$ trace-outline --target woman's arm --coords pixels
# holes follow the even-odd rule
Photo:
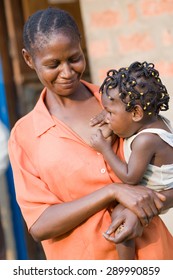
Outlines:
[[[148,224],[148,220],[152,217],[159,212],[163,205],[161,198],[163,201],[164,196],[156,193],[144,187],[138,186],[130,186],[123,184],[117,184],[113,183],[102,188],[86,196],[74,201],[50,206],[46,209],[32,226],[30,229],[30,232],[35,240],[40,241],[42,240],[60,236],[68,232],[73,229],[79,225],[87,219],[99,211],[106,208],[113,202],[119,202],[132,211],[138,216],[143,225]]]
[[[107,240],[112,241],[115,243],[119,243],[136,237],[141,236],[141,235],[143,231],[143,227],[140,221],[136,215],[130,210],[126,208],[120,204],[119,204],[113,209],[112,214],[112,222],[108,229],[104,235],[104,236]],[[162,212],[163,211],[173,207],[173,189],[169,189],[161,192],[165,197],[165,199],[163,202]],[[123,230],[117,234],[115,233],[118,228],[123,222],[124,225]]]
[[[67,202],[50,206],[46,209],[32,226],[30,229],[31,234],[36,241],[40,241],[42,240],[60,236],[68,232],[73,229],[79,225],[84,221],[99,211],[103,209],[108,207],[110,203],[114,201],[115,198],[114,193],[112,188],[108,184],[108,186],[100,189],[88,195],[76,200],[69,202]]]

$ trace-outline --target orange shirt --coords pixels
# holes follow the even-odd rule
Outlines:
[[[54,204],[66,202],[82,197],[110,183],[114,180],[120,182],[106,165],[102,155],[98,153],[84,142],[78,135],[62,122],[51,116],[44,103],[44,98],[46,93],[46,89],[44,89],[34,109],[28,114],[19,120],[12,130],[9,142],[9,153],[13,171],[15,184],[16,196],[24,218],[29,229],[47,207]],[[79,259],[83,260],[92,259],[118,259],[114,244],[105,240],[102,234],[108,227],[110,223],[110,216],[107,210],[102,210],[93,216],[69,233],[60,238],[56,238],[43,241],[42,243],[47,259]],[[154,243],[154,247],[165,246],[165,242],[161,241],[159,224],[169,239],[171,238],[159,218],[156,216],[156,226],[154,237],[158,237],[153,240],[147,236],[146,242],[150,241]],[[88,83],[83,82],[93,93],[99,100],[98,87]],[[170,258],[169,250],[166,256],[162,251],[156,255],[155,259]],[[118,141],[114,146],[114,150],[122,157],[122,151]],[[152,254],[145,253],[146,258],[152,259]],[[143,253],[139,253],[139,259],[144,257]],[[145,238],[142,242],[145,242]]]

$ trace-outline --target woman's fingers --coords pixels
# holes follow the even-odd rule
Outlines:
[[[96,125],[101,126],[106,123],[105,118],[107,113],[106,110],[103,110],[101,113],[95,116],[91,119],[90,120],[90,124],[91,126],[95,126]]]
[[[99,122],[98,118],[95,117],[91,119],[89,124],[91,125],[89,126],[94,126],[98,124]]]
[[[154,200],[154,202],[157,208],[159,213],[160,213],[160,212],[162,209],[164,205],[164,203],[163,203],[166,199],[166,197],[160,193],[156,193],[157,196]]]
[[[103,233],[103,237],[104,236],[106,240],[116,243],[115,240],[114,236],[111,236],[105,233]]]
[[[115,243],[118,243],[126,241],[130,239],[135,238],[141,236],[143,231],[143,227],[137,216],[130,210],[126,208],[123,208],[125,209],[121,211],[114,216],[113,219],[112,223],[108,229],[103,235],[106,239]]]
[[[156,194],[159,199],[164,202],[166,200],[166,196],[158,192]]]
[[[119,226],[123,223],[123,216],[119,216],[121,217],[117,217],[117,219],[113,220],[111,224],[107,230],[105,234],[110,235],[117,230]]]
[[[141,204],[140,202],[140,207],[142,207],[141,216],[140,221],[141,219],[142,224],[145,225],[150,222],[154,216],[158,215],[160,211],[163,207],[163,202],[159,199],[162,198],[162,200],[164,196],[157,196],[157,193],[153,193],[153,194],[145,199],[144,200]],[[147,221],[148,219],[148,222]]]
[[[147,224],[154,216],[159,214],[160,211],[163,207],[163,201],[165,198],[163,195],[151,190],[146,187],[142,186],[126,186],[128,187],[122,189],[120,185],[119,189],[121,189],[121,193],[119,190],[117,200],[126,207],[130,209],[132,211],[138,216],[141,221],[143,225]]]

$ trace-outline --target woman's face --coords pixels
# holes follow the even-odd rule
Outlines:
[[[129,137],[130,136],[134,133],[133,129],[133,125],[131,112],[127,112],[125,108],[125,104],[123,103],[119,97],[119,92],[116,88],[109,91],[109,95],[115,100],[110,100],[106,94],[107,93],[103,93],[102,98],[102,103],[104,107],[107,112],[106,120],[109,125],[110,129],[113,130],[114,133],[120,137],[125,138]]]
[[[30,59],[32,65],[28,65],[35,70],[42,84],[46,87],[52,92],[60,96],[68,96],[75,92],[79,84],[82,75],[85,69],[86,64],[83,52],[81,48],[80,41],[72,37],[72,35],[68,36],[61,34],[54,34],[48,39],[46,38],[41,47],[35,51],[34,57]]]

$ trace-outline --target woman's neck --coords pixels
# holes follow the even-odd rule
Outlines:
[[[54,111],[58,106],[59,108],[61,107],[65,109],[66,108],[72,107],[80,104],[79,103],[87,100],[92,97],[92,95],[88,89],[82,84],[80,83],[79,87],[76,90],[73,94],[66,96],[59,95],[50,91],[47,89],[46,97],[45,98],[45,102],[47,107],[50,112],[53,110]]]

